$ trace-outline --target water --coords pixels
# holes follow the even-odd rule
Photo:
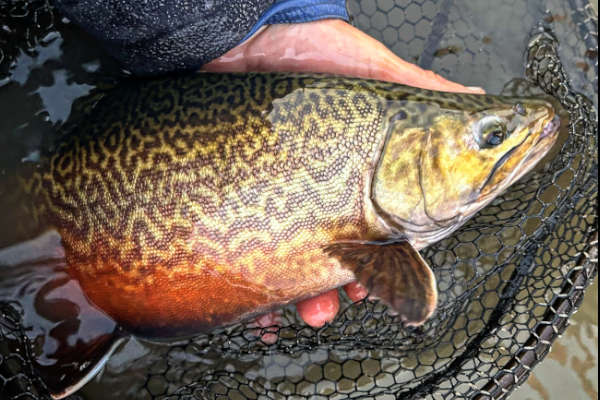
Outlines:
[[[44,37],[33,53],[21,52],[8,78],[0,82],[0,109],[2,113],[0,120],[0,146],[3,155],[0,159],[0,172],[11,173],[12,168],[24,159],[35,158],[40,146],[51,141],[56,136],[57,128],[68,118],[74,100],[88,93],[96,84],[107,80],[120,72],[114,62],[99,49],[94,41],[73,27],[66,25],[60,33],[56,32]],[[572,319],[572,325],[563,337],[556,342],[548,358],[536,369],[527,383],[514,394],[515,399],[560,399],[567,398],[596,399],[598,394],[598,323],[597,319],[598,301],[597,281],[588,291],[580,310]],[[470,85],[480,85],[491,91],[499,91],[509,79],[522,73],[521,59],[516,55],[504,64],[496,64],[490,61],[493,79],[489,80],[490,71],[480,76],[462,76],[459,68],[462,62],[479,62],[481,58],[490,57],[489,48],[482,42],[480,51],[470,54],[437,53],[432,59],[419,58],[420,52],[415,44],[414,54],[404,57],[422,63],[429,62],[430,66],[452,78]],[[443,40],[440,47],[464,46],[465,38],[450,37]],[[503,45],[501,33],[489,34],[490,46]],[[118,353],[112,365],[126,374],[129,370],[118,362],[119,357],[128,359],[123,353]],[[87,390],[91,396],[102,394],[103,385],[97,383]],[[585,74],[576,80],[585,93],[586,85]],[[10,233],[10,227],[0,227],[0,235]],[[146,351],[144,345],[138,345],[141,353]],[[485,26],[491,22],[481,19],[481,24]],[[381,39],[386,33],[381,29]],[[480,10],[472,12],[486,13]]]

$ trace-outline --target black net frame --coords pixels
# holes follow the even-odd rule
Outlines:
[[[366,300],[353,305],[346,299],[342,313],[332,323],[320,329],[311,329],[298,320],[293,307],[285,308],[280,326],[262,329],[248,324],[236,324],[195,338],[168,343],[153,343],[133,338],[121,348],[101,378],[73,397],[87,399],[104,398],[109,387],[113,398],[188,399],[192,398],[333,399],[503,398],[512,392],[547,354],[553,341],[563,332],[597,271],[597,17],[590,5],[583,1],[535,3],[510,0],[497,2],[501,6],[525,8],[528,16],[515,36],[523,37],[522,51],[505,62],[492,63],[493,54],[502,53],[506,44],[485,32],[475,32],[464,27],[471,11],[464,1],[384,1],[348,2],[353,23],[387,44],[402,57],[465,83],[481,83],[473,69],[460,67],[468,63],[486,66],[491,73],[507,76],[525,75],[539,90],[516,80],[505,86],[499,79],[485,87],[488,91],[547,93],[562,104],[565,127],[560,152],[492,203],[455,234],[421,252],[434,268],[441,296],[435,317],[418,330],[404,327],[379,303]],[[20,306],[11,301],[0,303],[0,398],[31,399],[48,398],[47,390],[33,367],[34,347],[21,320]],[[0,78],[9,76],[21,52],[33,52],[54,32],[74,29],[67,21],[60,19],[46,1],[13,1],[0,1],[0,17],[7,28],[0,31]],[[97,85],[119,73],[109,69],[87,78]],[[278,342],[269,345],[260,340],[262,333],[277,332]],[[473,40],[497,45],[477,50]],[[407,46],[396,46],[402,37]],[[577,63],[586,59],[586,68]]]

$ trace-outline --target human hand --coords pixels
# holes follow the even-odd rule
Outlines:
[[[271,71],[328,73],[397,82],[402,84],[435,90],[471,93],[483,93],[482,88],[469,88],[443,78],[433,72],[424,70],[399,58],[381,43],[346,22],[339,20],[323,20],[308,23],[285,25],[270,25],[245,42],[204,66],[203,70],[213,72],[264,72]],[[334,319],[339,309],[339,300],[337,290],[335,289],[296,303],[298,314],[310,326],[319,327]],[[359,301],[367,295],[367,290],[355,281],[343,287],[351,301]],[[261,328],[277,324],[277,314],[271,313],[258,318],[256,322]],[[266,337],[262,336],[265,342],[274,341],[272,337]]]

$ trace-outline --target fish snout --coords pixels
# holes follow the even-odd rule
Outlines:
[[[555,114],[552,119],[545,124],[541,133],[540,138],[543,138],[555,135],[558,133],[561,123],[560,118],[559,116]]]
[[[536,144],[547,143],[553,143],[558,134],[561,123],[556,107],[552,101],[548,99],[536,99],[530,101],[528,105],[528,111],[527,115],[529,130],[536,139],[534,143]]]

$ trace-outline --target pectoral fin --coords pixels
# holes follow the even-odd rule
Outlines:
[[[371,294],[379,298],[393,309],[407,325],[418,326],[424,323],[431,315],[435,309],[437,302],[437,293],[435,276],[425,261],[408,241],[390,243],[356,242],[337,243],[324,249],[326,253],[338,259],[343,266],[353,271],[358,281],[367,288]]]

